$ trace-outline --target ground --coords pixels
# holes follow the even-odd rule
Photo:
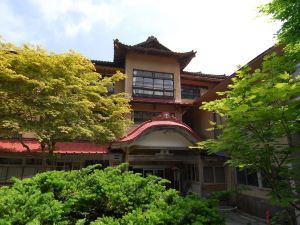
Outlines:
[[[266,224],[263,219],[256,217],[250,215],[245,213],[238,210],[233,210],[229,208],[223,208],[225,209],[221,209],[221,210],[224,215],[226,219],[226,225],[264,225]]]

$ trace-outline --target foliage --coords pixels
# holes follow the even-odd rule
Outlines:
[[[300,58],[300,0],[272,0],[267,4],[260,6],[260,12],[264,15],[270,15],[274,20],[279,21],[283,24],[277,34],[278,39],[281,44],[287,45],[285,49],[287,54],[291,55],[291,59],[293,59],[295,63],[299,62]]]
[[[124,78],[124,75],[119,72],[110,77],[103,77],[98,73],[95,72],[95,68],[91,61],[79,54],[73,51],[60,54],[49,52],[38,46],[25,45],[18,47],[4,41],[0,41],[0,135],[9,137],[13,135],[21,134],[27,132],[35,132],[43,150],[46,146],[50,151],[55,149],[55,141],[62,140],[85,139],[100,142],[108,142],[122,135],[128,123],[124,118],[124,114],[129,112],[129,107],[128,100],[124,94],[108,94],[108,88],[112,86],[115,82]]]
[[[278,33],[278,38],[284,43],[295,43],[300,41],[300,15],[299,17],[300,11],[300,2],[297,0],[273,0],[267,4],[261,6],[260,9],[261,12],[266,15],[271,15],[274,20],[277,20],[282,22],[282,24],[281,28]]]
[[[225,119],[225,125],[218,125],[212,122],[213,129],[222,129],[223,133],[216,140],[209,140],[199,143],[200,148],[207,149],[212,153],[220,151],[226,151],[232,158],[227,162],[234,167],[246,168],[251,171],[261,171],[271,189],[272,200],[287,209],[291,207],[300,210],[300,186],[295,185],[300,183],[299,170],[295,165],[299,165],[299,160],[294,153],[299,149],[299,144],[293,136],[300,132],[300,91],[299,76],[294,78],[295,65],[300,61],[300,2],[296,0],[273,0],[260,7],[261,12],[271,16],[275,20],[282,22],[282,26],[278,33],[279,44],[283,44],[284,50],[281,56],[272,55],[266,56],[260,68],[254,71],[250,68],[245,68],[239,71],[233,79],[228,91],[220,93],[221,98],[204,104],[200,108],[217,113]]]
[[[292,135],[300,131],[300,102],[296,99],[300,94],[300,87],[299,78],[294,78],[292,74],[287,72],[291,66],[287,57],[273,55],[266,58],[261,68],[254,71],[247,69],[238,72],[237,76],[233,78],[233,84],[229,86],[229,90],[219,95],[225,95],[224,98],[210,102],[204,104],[201,108],[206,110],[213,111],[224,117],[226,121],[226,125],[215,125],[214,129],[223,129],[223,133],[215,140],[208,140],[199,144],[201,148],[207,149],[211,152],[226,151],[232,159],[228,161],[232,166],[246,168],[255,171],[261,171],[265,176],[272,189],[271,193],[274,201],[285,207],[292,205],[299,208],[300,203],[300,199],[295,186],[290,184],[291,180],[297,180],[297,170],[292,170],[290,165],[295,162],[296,159],[293,154],[299,147]]]
[[[39,174],[32,178],[21,181],[16,179],[13,187],[1,187],[0,192],[0,224],[16,224],[20,225],[25,224],[76,224],[78,225],[89,224],[97,225],[102,224],[121,225],[134,224],[195,224],[218,225],[224,224],[223,218],[215,207],[214,202],[196,197],[197,196],[182,197],[173,189],[167,190],[164,184],[169,181],[153,176],[144,178],[139,174],[135,174],[131,172],[124,172],[125,164],[115,168],[109,167],[102,171],[98,165],[75,171],[52,171]]]

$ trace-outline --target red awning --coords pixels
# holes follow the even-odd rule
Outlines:
[[[200,140],[201,138],[187,125],[180,121],[174,117],[170,116],[169,113],[163,113],[162,115],[155,117],[150,120],[146,121],[140,125],[130,133],[126,136],[120,139],[118,142],[129,142],[134,140],[147,130],[148,130],[154,127],[160,127],[158,126],[169,127],[177,127],[185,130],[193,136],[196,140]]]
[[[76,142],[59,142],[56,144],[54,153],[63,154],[107,154],[108,152],[108,146],[98,144],[89,142],[83,142],[85,141],[80,142],[78,141]],[[22,153],[27,152],[26,150],[18,140],[10,139],[0,139],[0,152]],[[24,143],[32,150],[29,152],[33,152],[36,153],[41,152],[39,143],[35,140],[27,139],[28,140],[24,140]]]

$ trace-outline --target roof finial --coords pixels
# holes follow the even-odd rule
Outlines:
[[[157,38],[154,36],[152,35],[148,37],[147,40],[147,41],[151,41],[156,40],[157,42]]]

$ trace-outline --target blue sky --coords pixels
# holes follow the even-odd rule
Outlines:
[[[29,43],[39,44],[52,51],[63,52],[72,49],[77,51],[92,59],[112,61],[113,55],[113,39],[118,38],[122,43],[133,44],[144,41],[147,37],[152,35],[156,36],[161,43],[175,51],[188,51],[193,50],[197,51],[197,55],[186,69],[190,71],[201,71],[205,73],[226,74],[232,74],[238,65],[243,65],[275,43],[274,35],[278,29],[280,24],[272,22],[267,18],[258,16],[258,11],[256,7],[260,4],[268,2],[268,0],[169,0],[0,0],[0,34],[3,38],[16,44]]]

